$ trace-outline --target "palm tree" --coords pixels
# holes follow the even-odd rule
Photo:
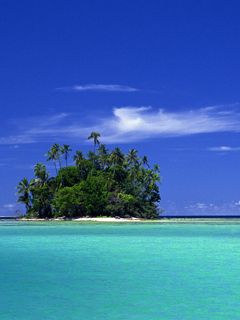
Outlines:
[[[99,162],[103,170],[104,169],[107,167],[109,161],[108,160],[108,151],[105,145],[104,144],[100,144],[99,148],[98,149],[98,154]]]
[[[56,155],[51,148],[47,153],[46,155],[47,157],[47,161],[53,161],[56,173],[57,174],[58,172],[56,163],[57,159]]]
[[[120,148],[116,147],[111,153],[108,158],[109,168],[111,175],[111,179],[113,183],[114,179],[117,183],[118,184],[122,183],[123,180],[125,175],[125,157]]]
[[[142,164],[147,166],[149,169],[149,165],[147,156],[145,156],[147,155],[143,156],[142,160]]]
[[[55,143],[52,147],[53,151],[56,155],[56,157],[59,163],[59,167],[61,170],[61,154],[62,154],[61,150],[61,146],[59,144]]]
[[[89,160],[94,164],[97,159],[97,158],[96,154],[92,151],[90,150],[87,155],[88,159]]]
[[[100,143],[99,139],[101,135],[99,134],[101,133],[95,132],[91,132],[90,137],[89,135],[88,140],[93,140],[94,146],[94,152],[95,154],[96,146],[97,145],[101,144]]]
[[[92,164],[91,173],[92,175],[92,170],[97,169],[99,164],[98,161],[98,157],[95,152],[94,152],[90,150],[87,155],[88,159]]]
[[[67,168],[68,164],[67,163],[69,154],[72,150],[70,146],[65,144],[61,147],[61,152],[64,156],[66,165]]]
[[[122,165],[124,161],[124,155],[120,149],[121,148],[116,147],[112,152],[110,156],[110,160],[113,165]]]
[[[54,164],[55,168],[56,174],[58,173],[57,166],[56,162],[58,161],[59,163],[59,167],[61,168],[60,151],[60,145],[58,144],[54,144],[47,153],[47,161],[48,161],[52,160]]]
[[[107,151],[108,152],[105,144],[100,144],[98,150],[99,154],[103,155],[107,155]]]
[[[41,163],[37,163],[34,168],[34,172],[35,176],[40,184],[40,185],[44,185],[48,180],[49,175],[46,169],[46,166]]]
[[[127,155],[127,160],[130,165],[134,165],[134,167],[137,163],[138,165],[138,160],[137,151],[136,149],[133,149],[129,150],[129,151]]]
[[[19,196],[18,201],[24,203],[26,207],[26,211],[28,212],[30,210],[31,206],[31,185],[28,180],[27,178],[23,178],[19,183],[17,187],[17,192]]]
[[[155,173],[159,173],[160,171],[160,166],[158,164],[154,164],[153,170]]]
[[[76,150],[76,153],[73,158],[74,161],[77,166],[79,166],[82,160],[84,159],[83,154],[82,152],[78,150],[77,152]]]

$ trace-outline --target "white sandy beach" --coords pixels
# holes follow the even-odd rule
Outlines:
[[[17,219],[18,221],[33,222],[55,222],[53,221],[60,222],[88,222],[111,223],[149,223],[172,224],[170,223],[179,224],[212,224],[210,223],[217,224],[222,224],[229,223],[240,224],[240,219],[238,218],[211,218],[193,218],[195,217],[187,218],[162,218],[158,219],[150,220],[135,218],[126,218],[104,217],[83,217],[72,219],[64,219],[61,217],[59,218],[49,219],[27,218],[21,218]]]

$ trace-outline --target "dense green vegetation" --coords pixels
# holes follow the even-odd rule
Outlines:
[[[19,197],[18,201],[25,204],[27,217],[46,218],[63,216],[70,218],[85,216],[104,216],[135,217],[149,219],[157,218],[159,215],[158,203],[160,199],[158,182],[160,181],[158,164],[150,168],[147,157],[139,157],[137,152],[134,148],[125,155],[118,147],[110,151],[99,140],[100,134],[96,132],[92,132],[88,139],[92,139],[94,147],[93,151],[89,151],[86,158],[81,151],[77,151],[73,157],[74,165],[68,165],[69,155],[72,150],[69,145],[64,145],[54,144],[47,154],[47,161],[52,161],[55,168],[56,175],[52,177],[49,174],[45,165],[41,163],[37,163],[34,168],[34,178],[29,181],[25,177],[20,182],[17,188]]]

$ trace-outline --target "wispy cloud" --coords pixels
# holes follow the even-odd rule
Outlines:
[[[162,205],[164,210],[164,214],[169,215],[187,215],[191,216],[198,215],[240,215],[240,200],[233,200],[228,202],[222,201],[213,202],[205,201],[186,201],[183,203],[177,203],[173,201],[167,200],[160,204]]]
[[[57,88],[57,90],[66,91],[72,91],[81,92],[86,91],[105,92],[136,92],[140,90],[137,88],[125,85],[113,84],[87,84],[83,85],[76,85],[69,87],[65,87]]]
[[[240,147],[223,146],[222,146],[218,146],[216,147],[212,147],[207,150],[218,152],[227,152],[240,151]]]
[[[169,111],[162,109],[155,110],[150,107],[122,107],[118,108],[114,108],[111,114],[101,119],[95,118],[95,124],[91,124],[80,116],[63,113],[47,117],[39,117],[35,119],[24,119],[24,128],[21,121],[18,134],[6,137],[0,137],[0,144],[8,144],[17,145],[25,143],[32,143],[48,141],[68,141],[73,143],[86,138],[91,131],[99,131],[102,137],[102,141],[108,143],[127,143],[152,138],[176,137],[206,133],[229,132],[240,132],[240,113],[237,111],[232,111],[211,107],[192,110],[178,111]],[[230,151],[229,146],[214,147],[211,151],[217,151],[217,148],[221,151]]]
[[[19,119],[12,121],[14,123],[14,127],[18,129],[13,135],[5,136],[0,137],[0,145],[11,145],[14,149],[16,145],[18,149],[20,144],[31,144],[39,142],[49,141],[49,139],[53,139],[54,137],[59,138],[61,129],[60,126],[64,128],[64,121],[69,115],[66,113],[61,113],[50,116],[30,117],[23,120]]]
[[[204,202],[198,202],[189,204],[184,207],[184,211],[188,214],[197,215],[197,214],[220,215],[239,215],[240,213],[240,201],[234,201],[234,200],[230,202],[214,203]]]
[[[223,111],[216,108],[210,107],[193,110],[180,111],[170,112],[163,109],[153,110],[149,107],[139,107],[137,108],[127,107],[115,108],[113,111],[113,116],[106,120],[104,124],[104,128],[106,132],[107,140],[111,142],[115,140],[124,142],[126,138],[132,140],[140,140],[153,137],[162,137],[191,135],[203,133],[228,132],[239,131],[240,117],[240,113],[232,112],[223,113]]]

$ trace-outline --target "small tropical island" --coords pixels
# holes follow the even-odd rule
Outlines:
[[[55,170],[55,176],[50,176],[46,166],[42,163],[37,163],[34,167],[34,176],[30,181],[25,177],[19,183],[17,187],[18,201],[25,205],[26,211],[25,219],[48,219],[55,218],[74,219],[83,217],[88,218],[101,217],[135,219],[158,219],[160,214],[159,203],[161,198],[159,191],[160,173],[159,166],[155,165],[151,168],[149,164],[147,156],[140,157],[136,149],[131,149],[128,153],[124,153],[118,146],[109,152],[105,145],[100,142],[100,133],[96,132],[92,132],[88,138],[93,141],[93,150],[89,150],[86,157],[81,150],[77,150],[70,163],[70,154],[72,150],[70,146],[65,144],[61,146],[55,143],[46,154],[47,160],[53,163]]]

